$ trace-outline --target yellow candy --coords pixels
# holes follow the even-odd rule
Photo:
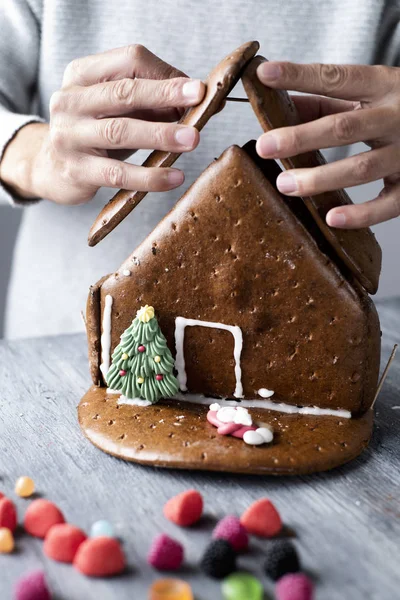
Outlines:
[[[161,358],[160,356],[156,356],[155,355],[154,360],[156,363],[160,363],[161,362]]]
[[[0,527],[0,553],[10,553],[13,551],[14,547],[14,540],[12,532],[7,528],[2,527],[1,529]]]
[[[128,359],[129,357],[130,356],[126,353],[124,353],[121,358],[124,360]]]
[[[142,384],[144,382],[144,378],[140,377],[137,378],[137,383],[140,384]]]
[[[161,579],[154,582],[150,588],[148,596],[149,600],[193,600],[194,598],[190,586],[184,581],[178,579],[168,578],[166,579]]]
[[[35,486],[34,482],[31,478],[26,476],[22,476],[16,481],[15,488],[15,492],[18,496],[23,497],[29,497],[33,494],[35,490]]]

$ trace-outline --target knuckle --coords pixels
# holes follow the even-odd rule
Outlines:
[[[354,175],[356,182],[362,183],[369,180],[373,175],[374,165],[373,160],[369,157],[367,152],[366,156],[360,154],[356,159],[353,168],[352,172]]]
[[[67,66],[64,73],[64,81],[70,81],[74,79],[79,78],[81,71],[81,60],[79,59],[73,59]]]
[[[49,104],[49,108],[50,114],[53,114],[62,111],[65,105],[65,93],[60,90],[58,90],[51,95]]]
[[[51,126],[50,129],[50,139],[52,147],[57,151],[59,151],[63,150],[66,144],[65,135],[65,134],[64,130],[60,127],[56,125],[57,126]]]
[[[113,165],[107,167],[103,169],[103,176],[106,187],[113,187],[126,188],[126,178],[124,170],[122,165]]]
[[[116,102],[126,105],[130,107],[132,106],[136,88],[137,80],[135,80],[126,78],[116,81],[113,87],[113,95]]]
[[[71,184],[77,181],[77,170],[74,162],[70,160],[63,161],[61,176],[64,182],[70,185]]]
[[[103,135],[106,142],[112,146],[120,146],[126,142],[127,134],[127,124],[125,120],[117,118],[107,119],[103,131]]]
[[[344,66],[340,65],[330,64],[319,64],[319,74],[320,80],[324,88],[328,90],[333,90],[340,89],[344,84],[347,78],[347,70]]]
[[[142,59],[145,55],[147,53],[147,49],[141,44],[132,44],[126,47],[128,57],[134,61],[138,61]]]
[[[282,141],[282,146],[286,146],[292,152],[295,154],[300,154],[302,150],[302,137],[297,127],[293,127],[290,131],[286,142],[284,137]]]
[[[167,126],[163,126],[160,122],[160,124],[157,123],[152,126],[151,136],[152,138],[152,146],[156,149],[164,149],[168,142],[168,131],[171,129]]]
[[[356,133],[356,124],[354,119],[349,115],[344,113],[334,115],[332,129],[334,138],[341,142],[347,142],[354,138],[354,136]]]

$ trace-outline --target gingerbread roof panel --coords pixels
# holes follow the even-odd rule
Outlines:
[[[381,267],[381,249],[372,232],[369,228],[349,230],[331,228],[326,223],[326,216],[330,209],[337,206],[352,204],[351,200],[344,190],[326,192],[310,197],[305,197],[304,202],[322,233],[338,255],[368,292],[373,294],[377,292]],[[267,59],[261,56],[257,56],[249,62],[242,75],[243,84],[248,97],[264,131],[269,131],[275,128],[300,124],[300,119],[294,104],[285,90],[276,90],[269,88],[261,83],[256,74],[257,67]],[[285,168],[308,168],[325,164],[325,160],[320,152],[314,151],[281,160]]]

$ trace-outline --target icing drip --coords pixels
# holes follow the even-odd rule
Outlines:
[[[131,273],[128,269],[124,269],[123,274],[124,276],[128,277],[132,274]]]
[[[218,404],[222,407],[228,406],[235,407],[240,406],[244,408],[258,408],[280,412],[290,414],[298,414],[320,416],[333,416],[343,418],[351,418],[351,412],[343,409],[328,409],[312,406],[302,407],[281,403],[277,403],[267,400],[243,400],[239,401],[222,399],[218,399]],[[191,394],[176,394],[173,398],[181,401],[198,404],[207,405],[216,400],[198,394]]]
[[[187,391],[187,376],[185,368],[184,347],[185,326],[198,326],[221,329],[229,331],[234,336],[234,352],[235,368],[236,386],[233,395],[237,398],[243,398],[243,388],[241,380],[241,369],[240,360],[243,343],[243,338],[241,328],[237,326],[233,326],[215,322],[204,321],[193,319],[189,319],[182,317],[177,317],[175,321],[175,332],[176,354],[175,366],[177,370],[179,383],[181,391]]]
[[[257,394],[263,398],[268,398],[274,395],[274,391],[266,389],[267,388],[262,388],[258,390]]]
[[[102,327],[101,344],[101,354],[102,362],[100,368],[104,378],[105,378],[110,367],[111,343],[111,318],[113,301],[113,297],[110,295],[106,295],[104,308],[103,315]]]

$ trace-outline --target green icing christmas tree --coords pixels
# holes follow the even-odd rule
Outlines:
[[[155,404],[161,398],[166,398],[175,395],[179,389],[179,384],[173,373],[174,360],[167,345],[166,339],[162,332],[154,315],[154,308],[147,305],[140,309],[132,323],[121,336],[120,344],[116,347],[112,356],[112,363],[106,377],[109,388],[120,391],[128,399],[143,399]]]

